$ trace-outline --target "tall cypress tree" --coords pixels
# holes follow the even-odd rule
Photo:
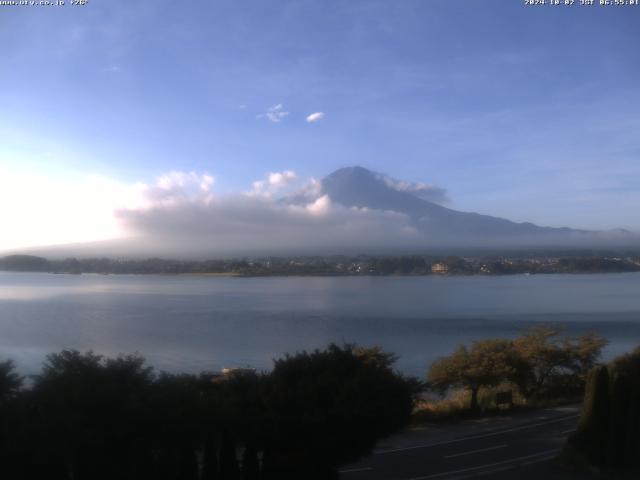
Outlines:
[[[242,457],[242,476],[243,480],[260,480],[260,470],[257,452],[257,448],[255,447],[255,443],[250,441],[247,444]]]
[[[609,420],[609,374],[607,366],[598,366],[590,372],[586,385],[585,400],[575,439],[579,443],[586,455],[589,462],[595,465],[604,465],[606,458],[606,451]]]
[[[180,447],[179,456],[179,480],[198,480],[198,471],[197,460],[194,447],[186,442]]]
[[[238,462],[236,455],[236,449],[234,440],[229,431],[225,430],[222,437],[222,442],[220,452],[220,472],[222,480],[240,480],[240,474]]]
[[[608,431],[606,458],[607,465],[614,466],[625,466],[627,459],[625,453],[625,446],[627,439],[627,435],[629,416],[629,406],[631,394],[631,386],[628,376],[613,367],[610,376],[610,409]]]
[[[220,480],[218,454],[218,446],[214,434],[210,434],[205,442],[204,448],[202,472],[202,480]]]
[[[625,450],[625,455],[628,460],[630,465],[636,466],[640,465],[640,379],[636,378],[633,384],[630,396],[627,432],[627,442]]]

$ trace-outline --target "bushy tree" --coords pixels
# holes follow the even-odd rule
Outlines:
[[[131,467],[129,459],[130,451],[136,443],[145,442],[147,431],[144,419],[144,409],[147,403],[147,390],[152,378],[151,369],[144,364],[144,358],[133,356],[108,359],[91,352],[83,353],[71,350],[67,350],[48,356],[40,375],[35,378],[31,399],[38,414],[38,434],[46,447],[43,451],[35,452],[34,462],[62,464],[61,468],[77,479],[94,479],[122,477],[128,474]]]
[[[516,386],[525,399],[557,393],[578,393],[584,386],[587,374],[596,362],[606,341],[602,336],[591,333],[576,337],[561,336],[561,329],[548,326],[537,326],[514,340],[500,339],[490,339],[473,342],[470,348],[463,346],[458,347],[452,355],[440,358],[431,365],[427,375],[429,386],[442,393],[452,388],[468,389],[471,395],[470,408],[473,412],[478,410],[478,392],[483,387],[493,387],[507,381]]]
[[[392,370],[393,357],[378,349],[358,350],[349,345],[344,346],[330,345],[327,350],[301,353],[276,361],[268,380],[268,392],[266,400],[268,422],[265,441],[268,446],[264,460],[273,478],[337,478],[336,468],[370,452],[378,440],[402,427],[409,420],[418,386],[417,381],[403,377]]]
[[[0,406],[6,401],[14,397],[19,391],[23,384],[24,378],[19,375],[15,372],[15,364],[11,359],[0,362]]]
[[[590,464],[602,467],[640,467],[640,347],[633,352],[617,358],[607,366],[601,365],[594,368],[588,376],[585,399],[577,430],[569,439],[565,452],[568,458],[574,458],[576,453]]]
[[[398,360],[398,356],[394,353],[385,351],[378,344],[371,347],[357,346],[353,346],[352,349],[353,354],[367,364],[382,369],[388,370],[392,369],[394,363]]]
[[[534,327],[513,342],[518,362],[514,369],[512,379],[526,399],[548,393],[555,387],[567,390],[577,391],[583,388],[587,373],[592,369],[607,341],[602,337],[594,333],[590,333],[577,337],[561,336],[562,329],[545,325]]]
[[[478,393],[481,387],[491,387],[497,385],[513,374],[513,366],[515,362],[514,353],[511,342],[507,340],[494,339],[473,342],[470,349],[461,345],[452,355],[438,359],[430,367],[427,378],[429,385],[440,392],[444,392],[453,387],[468,389],[471,394],[470,407],[471,411],[479,411],[478,398]]]

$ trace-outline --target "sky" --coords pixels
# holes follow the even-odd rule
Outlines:
[[[214,202],[230,212],[240,204],[263,201],[259,208],[272,208],[278,195],[289,189],[307,187],[339,167],[359,165],[411,182],[433,185],[446,191],[448,207],[545,225],[593,229],[625,228],[640,232],[640,101],[639,76],[640,6],[526,6],[520,1],[490,0],[241,1],[89,0],[85,6],[0,6],[0,79],[0,250],[114,238],[134,231],[130,220],[143,210],[173,208],[177,201],[197,209]],[[316,216],[330,207],[309,204],[306,213]]]

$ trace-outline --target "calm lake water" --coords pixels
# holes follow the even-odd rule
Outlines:
[[[13,357],[23,373],[36,373],[45,355],[64,348],[89,349],[109,355],[140,352],[158,369],[194,372],[246,365],[269,370],[273,360],[287,352],[326,346],[330,342],[353,342],[366,345],[378,344],[401,355],[397,367],[404,372],[422,376],[431,360],[448,353],[458,344],[492,336],[514,336],[537,323],[563,323],[571,335],[595,330],[611,340],[605,352],[607,358],[640,345],[640,274],[550,275],[483,277],[301,277],[239,278],[179,276],[144,276],[62,275],[0,272],[0,357]]]

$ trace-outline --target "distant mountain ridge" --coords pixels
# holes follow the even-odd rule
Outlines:
[[[418,229],[426,234],[433,240],[438,240],[451,244],[472,244],[485,241],[507,245],[513,242],[535,245],[539,243],[547,245],[569,243],[573,241],[580,243],[601,240],[605,237],[625,237],[633,235],[623,230],[604,232],[582,230],[565,227],[559,228],[539,226],[529,222],[519,223],[497,217],[475,213],[454,210],[425,199],[412,192],[393,188],[397,180],[359,166],[340,168],[324,178],[321,182],[320,195],[328,195],[331,201],[345,206],[397,212],[407,215]]]
[[[275,200],[271,197],[246,195],[219,197],[214,201],[193,201],[189,199],[171,204],[160,204],[150,209],[136,209],[120,212],[120,219],[131,227],[131,236],[88,243],[55,245],[10,251],[2,253],[27,253],[52,258],[101,256],[127,258],[147,258],[152,256],[178,258],[217,258],[250,255],[254,256],[271,255],[276,256],[346,254],[392,254],[465,251],[544,251],[609,249],[634,250],[640,248],[640,238],[637,234],[621,230],[597,231],[539,226],[529,222],[519,223],[493,216],[455,210],[442,205],[446,200],[445,191],[433,186],[402,181],[358,166],[339,169],[294,194]]]

